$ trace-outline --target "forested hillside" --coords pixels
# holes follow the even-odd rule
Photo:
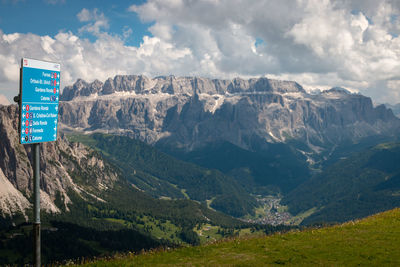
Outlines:
[[[311,174],[309,167],[306,161],[307,158],[292,146],[281,143],[267,143],[260,144],[259,148],[262,146],[262,149],[256,149],[252,151],[246,150],[228,142],[215,142],[217,143],[208,144],[199,149],[188,152],[181,150],[159,145],[160,149],[178,158],[195,163],[206,168],[217,169],[235,178],[239,184],[243,186],[248,192],[266,195],[266,194],[287,193],[309,178]]]
[[[99,190],[96,185],[96,180],[90,177],[93,170],[78,168],[70,172],[71,178],[88,191],[79,193],[69,191],[68,195],[71,202],[65,207],[60,194],[54,203],[62,210],[60,214],[42,213],[42,222],[43,236],[42,240],[43,262],[47,263],[69,259],[84,258],[111,255],[117,252],[136,251],[164,246],[174,247],[186,244],[200,245],[200,238],[194,230],[203,225],[209,225],[221,232],[218,238],[232,236],[236,230],[253,228],[262,231],[275,231],[274,227],[264,226],[257,226],[245,223],[219,212],[209,209],[206,205],[187,199],[168,200],[164,199],[156,199],[147,194],[135,188],[129,180],[125,178],[121,170],[104,159],[105,167],[117,174],[117,179],[113,184]],[[0,219],[0,264],[21,264],[29,263],[32,258],[32,246],[31,225],[21,216],[15,216]],[[100,153],[93,150],[94,155]],[[32,214],[28,209],[27,214]]]
[[[193,164],[178,160],[140,141],[132,139],[128,137],[112,135],[94,134],[89,136],[79,135],[71,136],[70,139],[82,142],[100,151],[104,157],[120,168],[126,178],[138,188],[144,191],[150,195],[157,198],[164,197],[179,199],[189,198],[204,203],[208,201],[211,207],[236,217],[240,217],[252,212],[257,204],[254,198],[249,195],[240,185],[235,179],[216,170],[206,169]]]
[[[308,211],[314,212],[302,222],[305,224],[315,222],[340,222],[366,216],[370,214],[386,210],[400,206],[400,143],[384,143],[354,154],[348,158],[343,159],[328,167],[321,173],[315,176],[290,193],[284,198],[283,203],[288,205],[291,213],[296,214]]]

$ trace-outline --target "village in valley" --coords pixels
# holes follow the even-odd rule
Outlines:
[[[276,196],[267,196],[263,197],[258,197],[257,200],[261,207],[257,209],[255,216],[249,217],[244,220],[250,223],[265,224],[269,224],[274,226],[282,224],[288,225],[292,224],[292,220],[293,216],[287,211],[287,207],[280,204],[281,198]]]

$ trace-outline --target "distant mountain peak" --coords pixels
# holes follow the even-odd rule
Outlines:
[[[94,82],[82,87],[84,82],[65,88],[61,99],[60,114],[60,121],[65,129],[80,129],[85,132],[94,130],[121,133],[141,140],[153,144],[162,140],[188,150],[192,150],[209,142],[226,141],[245,149],[254,149],[267,143],[285,142],[289,140],[296,140],[302,142],[312,151],[319,153],[326,148],[326,142],[333,144],[347,140],[353,142],[365,137],[377,135],[397,135],[400,131],[400,120],[394,116],[392,112],[384,107],[374,107],[371,98],[358,94],[353,94],[344,88],[336,87],[318,94],[307,93],[301,85],[293,81],[281,81],[263,77],[246,79],[236,78],[229,80],[194,77],[178,77],[172,76],[151,78],[135,75],[118,75],[103,82]]]
[[[334,87],[328,90],[322,92],[325,93],[336,93],[347,94],[349,95],[353,93],[348,90],[342,87]]]
[[[306,93],[303,87],[297,83],[292,81],[284,81],[269,79],[264,77],[247,79],[237,78],[230,80],[213,79],[198,77],[177,77],[173,75],[165,76],[160,76],[153,78],[149,78],[143,75],[117,75],[113,78],[109,78],[103,83],[97,80],[92,83],[88,83],[82,79],[78,79],[72,86],[65,87],[61,98],[62,101],[69,101],[77,98],[88,97],[94,95],[111,95],[115,93],[123,92],[137,94],[164,94],[179,95],[184,94],[189,95],[200,94],[217,95],[249,93]]]
[[[316,89],[311,89],[309,90],[309,94],[314,95],[320,95],[322,92],[322,90],[318,88],[314,88]]]
[[[400,103],[394,104],[390,104],[386,103],[384,104],[385,106],[386,107],[392,110],[394,114],[394,115],[400,118]]]

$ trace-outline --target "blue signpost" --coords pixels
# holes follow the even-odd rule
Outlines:
[[[23,58],[21,62],[20,79],[20,93],[18,97],[14,98],[19,104],[20,115],[19,118],[19,139],[21,144],[32,144],[34,177],[33,182],[34,206],[34,220],[33,225],[34,247],[34,262],[35,266],[41,266],[40,231],[40,155],[39,144],[45,142],[56,141],[57,137],[58,109],[60,86],[60,64],[51,62],[37,60],[33,59]]]
[[[23,58],[22,61],[21,85],[20,98],[21,102],[20,107],[20,144],[29,144],[56,141],[57,135],[58,111],[60,84],[60,64]]]

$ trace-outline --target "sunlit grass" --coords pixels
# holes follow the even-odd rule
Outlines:
[[[320,229],[308,229],[304,231],[294,231],[283,234],[276,233],[270,236],[254,237],[248,236],[222,241],[196,247],[186,247],[174,250],[168,250],[147,252],[139,255],[129,255],[109,260],[100,260],[83,266],[265,266],[273,265],[306,266],[400,266],[400,208],[373,216],[362,220]]]

